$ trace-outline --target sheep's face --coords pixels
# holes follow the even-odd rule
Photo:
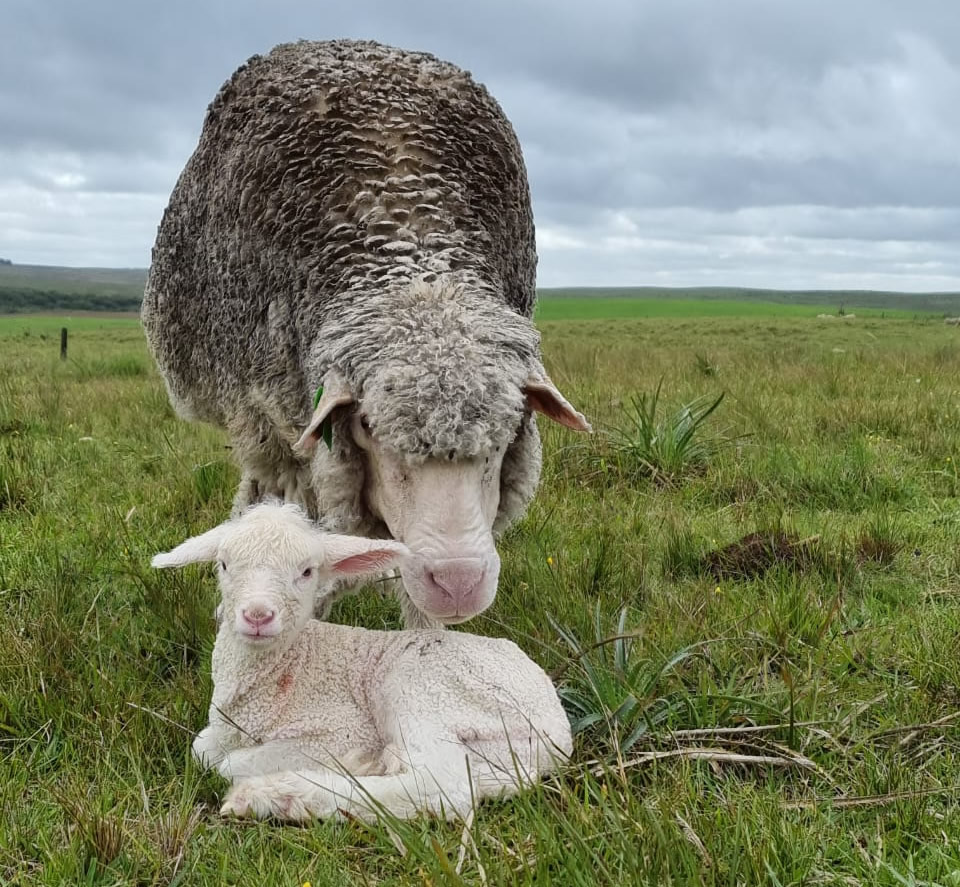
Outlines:
[[[349,421],[337,420],[338,435],[349,430],[350,444],[360,455],[363,468],[363,496],[367,511],[412,552],[400,568],[405,588],[414,605],[429,619],[449,624],[462,622],[482,612],[494,601],[501,563],[492,536],[501,500],[501,477],[505,454],[532,411],[537,411],[582,432],[590,427],[543,375],[512,383],[475,380],[464,367],[457,376],[460,387],[451,393],[444,388],[442,373],[434,372],[429,386],[417,388],[419,367],[390,366],[369,380],[358,403],[345,379],[333,372],[326,375],[323,395],[298,445],[312,450],[334,408],[349,409]],[[315,459],[330,459],[324,446]],[[422,392],[415,397],[401,397],[398,392]],[[463,390],[471,380],[476,382],[469,391]]]
[[[155,557],[152,564],[156,567],[178,566],[198,561],[215,561],[222,602],[223,623],[242,642],[256,648],[286,647],[312,616],[317,594],[323,592],[329,583],[337,578],[375,573],[396,565],[407,553],[405,547],[395,542],[320,533],[310,524],[297,506],[270,504],[257,505],[240,517],[183,543],[172,551]]]
[[[407,593],[418,609],[432,619],[451,624],[461,622],[485,610],[494,601],[501,567],[492,532],[500,498],[500,473],[502,453],[463,459],[414,459],[382,443],[362,427],[362,417],[354,417],[354,438],[366,455],[365,498],[370,511],[384,523],[394,538],[402,540],[412,551],[400,569]]]

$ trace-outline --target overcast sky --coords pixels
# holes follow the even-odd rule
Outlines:
[[[960,4],[954,0],[571,0],[370,0],[330,3],[313,0],[82,0],[4,0],[0,72],[0,255],[19,263],[146,267],[156,227],[176,177],[196,143],[206,106],[225,79],[249,56],[286,40],[362,37],[435,53],[472,71],[497,97],[518,131],[529,169],[538,233],[541,285],[720,285],[960,290]]]

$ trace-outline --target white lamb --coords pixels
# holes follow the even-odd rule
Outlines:
[[[314,620],[315,598],[335,579],[379,572],[398,563],[407,552],[401,543],[321,533],[296,505],[262,504],[152,560],[156,568],[216,560],[224,615],[213,650],[213,692],[208,725],[192,746],[197,759],[233,781],[221,813],[293,820],[347,815],[373,820],[383,811],[407,819],[425,810],[448,818],[465,817],[476,799],[513,794],[551,770],[571,753],[570,726],[549,677],[511,641],[440,630],[374,631]]]

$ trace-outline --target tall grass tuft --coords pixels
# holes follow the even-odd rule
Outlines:
[[[685,474],[701,472],[730,438],[723,435],[708,436],[704,431],[704,425],[724,399],[723,392],[714,399],[703,395],[669,414],[660,409],[660,402],[663,380],[661,379],[653,393],[634,396],[624,408],[626,423],[615,427],[611,433],[611,444],[621,467],[628,475],[653,478],[662,481],[669,482]]]
[[[587,734],[592,745],[613,754],[625,754],[642,738],[685,708],[682,691],[664,686],[668,677],[697,652],[695,647],[685,648],[663,657],[649,659],[632,656],[634,642],[640,635],[640,631],[626,628],[628,608],[621,609],[614,633],[604,630],[600,606],[594,612],[594,639],[585,645],[570,628],[559,626],[551,619],[554,628],[569,649],[571,658],[561,671],[564,681],[558,685],[558,693],[567,711],[574,734]]]

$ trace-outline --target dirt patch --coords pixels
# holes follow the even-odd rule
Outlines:
[[[802,540],[790,534],[778,530],[762,532],[753,532],[732,543],[709,552],[702,558],[701,565],[703,571],[708,573],[718,580],[730,580],[751,579],[764,574],[775,566],[785,566],[791,570],[802,571],[818,565],[821,561],[820,552],[814,548],[820,537],[815,536]]]

